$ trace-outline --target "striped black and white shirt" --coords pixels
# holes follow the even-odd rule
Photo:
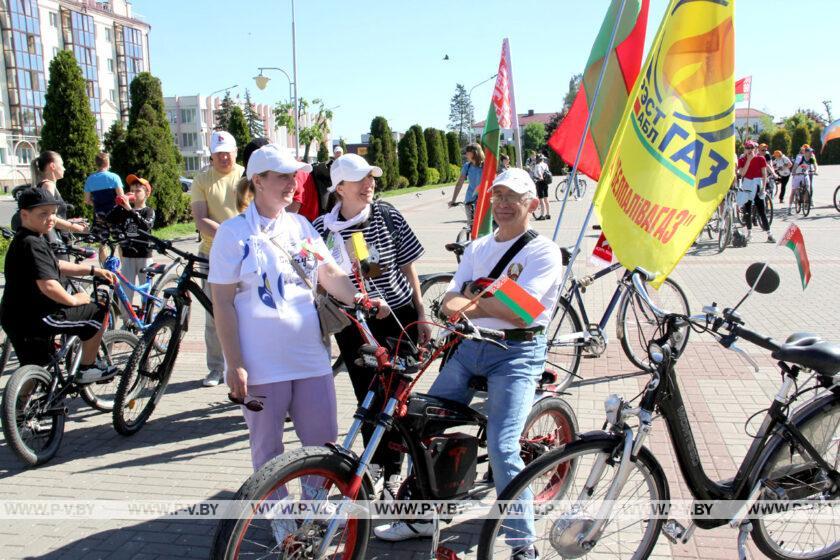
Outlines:
[[[397,231],[396,235],[391,235],[379,204],[374,203],[369,217],[367,221],[345,229],[340,232],[343,240],[348,240],[354,232],[362,231],[370,256],[370,262],[378,264],[383,273],[377,278],[369,278],[367,284],[370,295],[384,299],[392,309],[397,309],[411,303],[413,295],[412,287],[400,268],[417,260],[423,254],[424,249],[400,212],[395,209],[391,210],[393,226]],[[313,221],[313,225],[323,238],[331,250],[334,244],[330,238],[331,231],[325,229],[322,216]]]

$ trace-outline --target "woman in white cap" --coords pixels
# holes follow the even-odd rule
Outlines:
[[[252,461],[255,470],[283,452],[283,424],[288,412],[303,446],[322,445],[337,439],[336,399],[329,353],[322,341],[311,285],[319,285],[335,298],[350,306],[361,297],[343,270],[336,265],[318,234],[304,217],[286,211],[295,193],[295,174],[299,169],[312,170],[310,166],[283,153],[272,144],[252,152],[245,178],[239,184],[240,195],[247,191],[253,199],[244,212],[223,222],[218,229],[211,249],[209,280],[212,286],[215,319],[226,364],[225,378],[230,390],[229,399],[241,405],[249,430]],[[390,311],[384,302],[376,301],[382,317]]]
[[[423,254],[423,248],[403,216],[391,205],[382,201],[373,202],[375,179],[383,174],[381,168],[369,165],[365,159],[355,154],[347,154],[334,161],[330,169],[331,191],[335,193],[338,202],[331,212],[316,219],[313,225],[321,234],[334,259],[349,275],[352,270],[352,262],[346,243],[355,232],[362,232],[370,257],[362,268],[369,293],[385,299],[392,311],[392,315],[380,320],[372,320],[368,323],[375,338],[383,344],[388,337],[400,337],[403,327],[414,342],[424,343],[429,339],[431,331],[428,324],[416,323],[426,321],[419,284],[419,279],[413,263]],[[353,385],[357,400],[361,403],[376,372],[355,364],[362,341],[357,329],[352,326],[337,334],[336,339]],[[382,482],[399,473],[401,454],[391,449],[389,443],[399,436],[385,436],[371,461],[384,469]],[[366,445],[373,430],[367,426],[363,430],[363,437]]]

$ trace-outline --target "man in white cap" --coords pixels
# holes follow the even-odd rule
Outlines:
[[[535,185],[527,171],[513,167],[500,174],[493,183],[491,196],[493,215],[498,227],[494,233],[475,240],[466,250],[442,303],[441,315],[466,314],[477,326],[505,331],[507,350],[485,343],[469,340],[461,342],[427,393],[466,404],[471,400],[473,391],[469,386],[470,378],[477,375],[486,377],[488,386],[486,410],[488,414],[487,434],[488,454],[498,495],[524,467],[520,454],[519,438],[533,402],[537,382],[544,368],[547,347],[545,332],[555,306],[562,276],[562,258],[558,247],[548,239],[530,230],[529,217],[539,204]],[[528,324],[500,300],[492,297],[477,297],[493,278],[508,276],[544,306],[544,311]],[[536,559],[533,517],[507,521],[511,535],[512,559],[521,560]],[[433,535],[432,523],[397,522],[374,529],[380,539],[394,541]]]
[[[211,166],[196,176],[191,189],[192,202],[191,209],[194,220],[202,239],[198,255],[208,259],[213,240],[220,223],[238,214],[236,202],[236,185],[245,169],[236,163],[237,147],[233,136],[225,131],[214,131],[210,138]],[[224,359],[217,335],[213,316],[207,313],[205,327],[206,361],[209,372],[204,380],[204,386],[215,386],[221,382],[224,369]],[[202,286],[206,294],[210,297],[210,287],[206,280],[202,280]],[[206,266],[202,272],[207,272]]]
[[[335,160],[344,155],[344,150],[339,143],[334,147],[333,152],[333,160]]]

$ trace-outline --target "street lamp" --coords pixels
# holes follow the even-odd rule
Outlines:
[[[239,85],[234,85],[229,87],[220,89],[209,94],[206,96],[209,98],[218,93],[225,92],[236,88]]]
[[[269,76],[264,75],[264,71],[270,70],[279,71],[286,77],[289,82],[289,96],[292,101],[295,132],[295,156],[299,157],[299,129],[298,114],[299,110],[296,92],[296,85],[286,71],[278,67],[258,67],[260,74],[254,77],[256,85],[260,90],[264,90],[270,80]]]
[[[495,74],[471,87],[468,92],[468,96],[470,103],[471,108],[472,106],[471,95],[474,89],[478,87],[491,80],[496,78],[498,74]],[[471,121],[470,125],[471,129],[473,124]],[[471,120],[473,117],[471,114]]]

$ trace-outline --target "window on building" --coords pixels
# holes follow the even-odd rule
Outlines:
[[[193,132],[194,133],[182,133],[182,141],[181,146],[184,148],[192,148],[196,146],[198,142],[197,133]]]
[[[99,130],[102,134],[102,127],[100,107],[101,98],[99,89],[98,64],[98,58],[96,54],[95,33],[95,24],[92,16],[71,10],[71,44],[74,55],[81,69],[87,85],[87,91],[92,112],[96,118]]]
[[[6,148],[0,148],[0,164],[7,164]]]
[[[127,78],[129,84],[137,73],[144,71],[145,67],[142,40],[142,32],[138,29],[126,26],[123,29],[123,38]]]
[[[42,122],[42,113],[45,91],[44,65],[40,29],[40,13],[37,0],[14,0],[7,3],[9,28],[2,34],[10,39],[10,44],[6,50],[6,64],[16,69],[14,75],[17,83],[13,86],[10,82],[9,87],[16,87],[19,104],[12,115],[13,132],[30,135],[39,135]]]
[[[27,49],[30,54],[36,54],[36,36],[32,34],[27,34]]]
[[[106,42],[111,43],[112,41],[111,29],[108,27],[106,27],[105,30],[105,38]]]
[[[53,47],[52,50],[52,54],[53,58],[56,57],[59,51],[58,47]]]
[[[112,102],[116,103],[117,101],[117,97],[116,92],[114,89],[110,89],[109,92],[109,96]]]
[[[114,73],[114,61],[112,58],[108,58],[106,61],[107,68],[110,73]]]
[[[185,172],[192,172],[200,170],[200,159],[196,156],[189,156],[184,158]]]
[[[57,28],[58,26],[58,14],[55,12],[49,12],[49,23],[51,27]]]
[[[180,112],[181,122],[185,124],[190,124],[195,122],[196,109],[181,109]]]

